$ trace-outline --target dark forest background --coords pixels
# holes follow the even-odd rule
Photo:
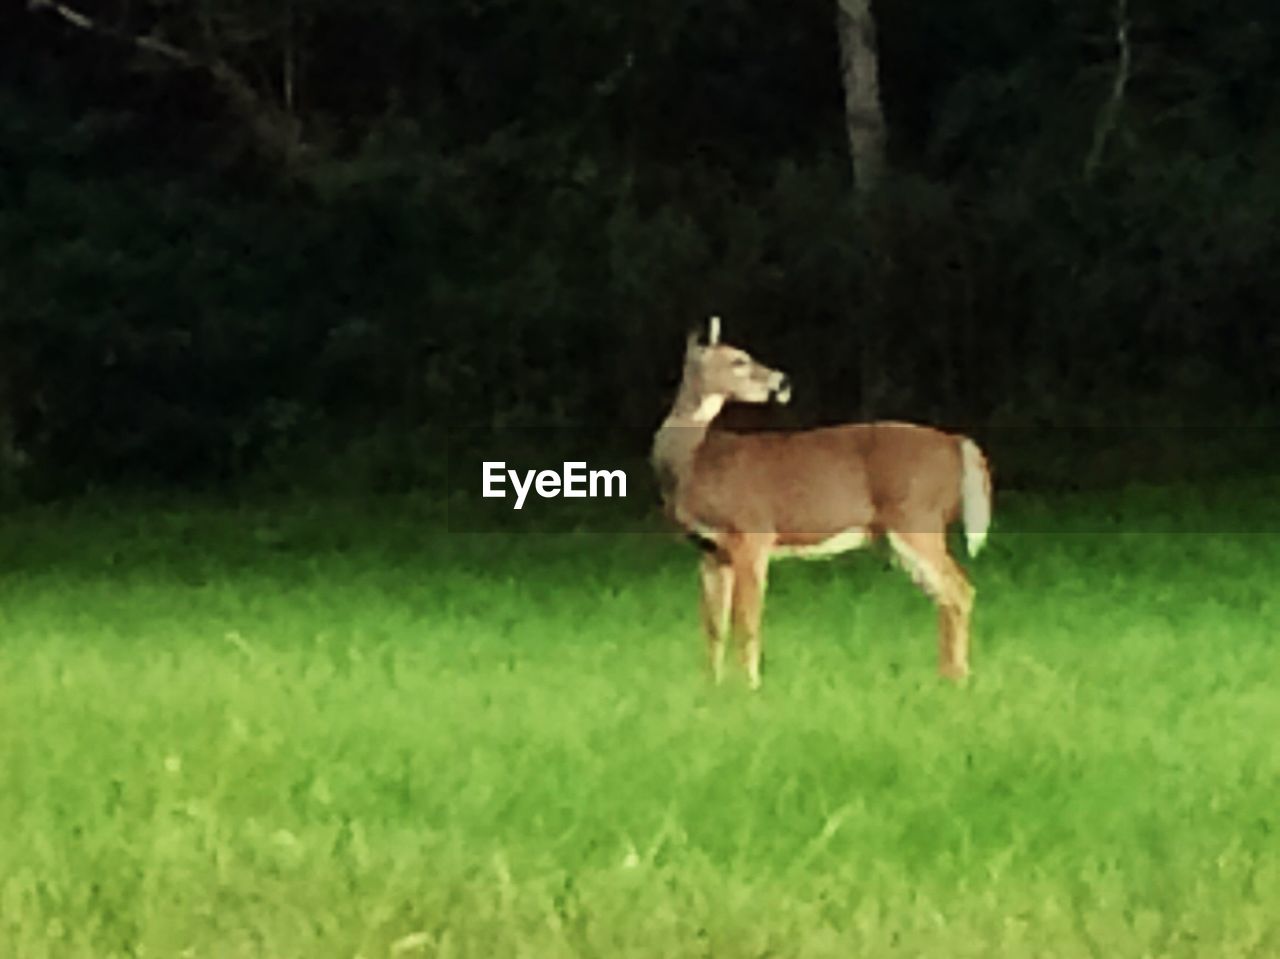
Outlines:
[[[725,316],[726,337],[789,372],[799,388],[793,422],[869,416],[918,419],[973,430],[1007,476],[1078,477],[1089,471],[1061,440],[1073,431],[1132,428],[1134,435],[1091,466],[1155,464],[1154,475],[1227,468],[1280,407],[1280,5],[1271,0],[1163,0],[1129,7],[1089,0],[882,0],[874,4],[890,169],[872,192],[853,189],[832,1],[613,4],[578,0],[278,0],[102,0],[89,30],[46,7],[0,7],[0,488],[42,494],[119,481],[206,484],[262,475],[394,489],[430,473],[447,430],[539,426],[591,431],[606,445],[643,454],[677,377],[685,332],[712,312]],[[1115,96],[1118,12],[1127,18],[1132,63],[1122,97]]]

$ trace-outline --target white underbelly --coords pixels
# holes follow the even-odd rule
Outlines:
[[[780,558],[825,559],[842,553],[858,549],[866,545],[870,538],[866,528],[854,528],[842,531],[816,543],[802,546],[774,546],[773,555]]]

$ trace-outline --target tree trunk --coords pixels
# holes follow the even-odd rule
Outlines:
[[[837,30],[841,60],[841,73],[845,104],[845,122],[856,189],[862,194],[874,189],[885,167],[886,126],[880,98],[878,60],[875,27],[869,0],[837,0]]]
[[[1116,127],[1132,71],[1132,59],[1129,35],[1130,26],[1127,0],[1116,0],[1115,8],[1117,57],[1114,77],[1110,96],[1099,112],[1095,125],[1093,141],[1084,163],[1085,180],[1093,179],[1102,161],[1108,141]]]
[[[885,168],[886,127],[880,98],[875,25],[869,0],[837,0],[836,24],[841,63],[841,80],[844,92],[846,133],[848,139],[855,191],[860,199],[869,196],[880,180]],[[878,415],[883,388],[880,362],[884,347],[874,309],[859,311],[858,324],[860,334],[859,369],[860,416],[864,419],[871,419]]]

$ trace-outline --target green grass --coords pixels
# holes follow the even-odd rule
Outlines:
[[[99,501],[10,512],[0,526],[0,956],[9,957],[797,957],[1270,957],[1280,954],[1280,588],[1280,536],[1239,530],[1280,529],[1267,487],[1255,484],[1206,504],[1179,490],[1113,497],[1001,500],[989,552],[971,565],[978,590],[973,681],[957,689],[935,679],[933,611],[881,553],[775,567],[767,616],[765,690],[752,696],[738,678],[712,690],[702,675],[692,550],[665,535],[447,535],[425,499],[241,505]]]

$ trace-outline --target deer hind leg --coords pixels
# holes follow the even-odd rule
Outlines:
[[[773,536],[761,534],[739,534],[729,545],[733,579],[732,617],[734,629],[741,645],[741,656],[750,689],[760,688],[761,635],[760,630],[767,579],[768,558],[773,541]]]
[[[712,678],[717,684],[723,679],[726,637],[729,631],[734,582],[734,570],[728,558],[716,551],[708,551],[703,556],[700,567],[702,623],[707,642],[709,666]]]
[[[961,679],[969,674],[969,624],[973,603],[974,591],[963,571],[947,552],[945,532],[889,532],[889,539],[894,550],[916,583],[933,599],[938,609],[939,631],[939,672],[949,679]]]

